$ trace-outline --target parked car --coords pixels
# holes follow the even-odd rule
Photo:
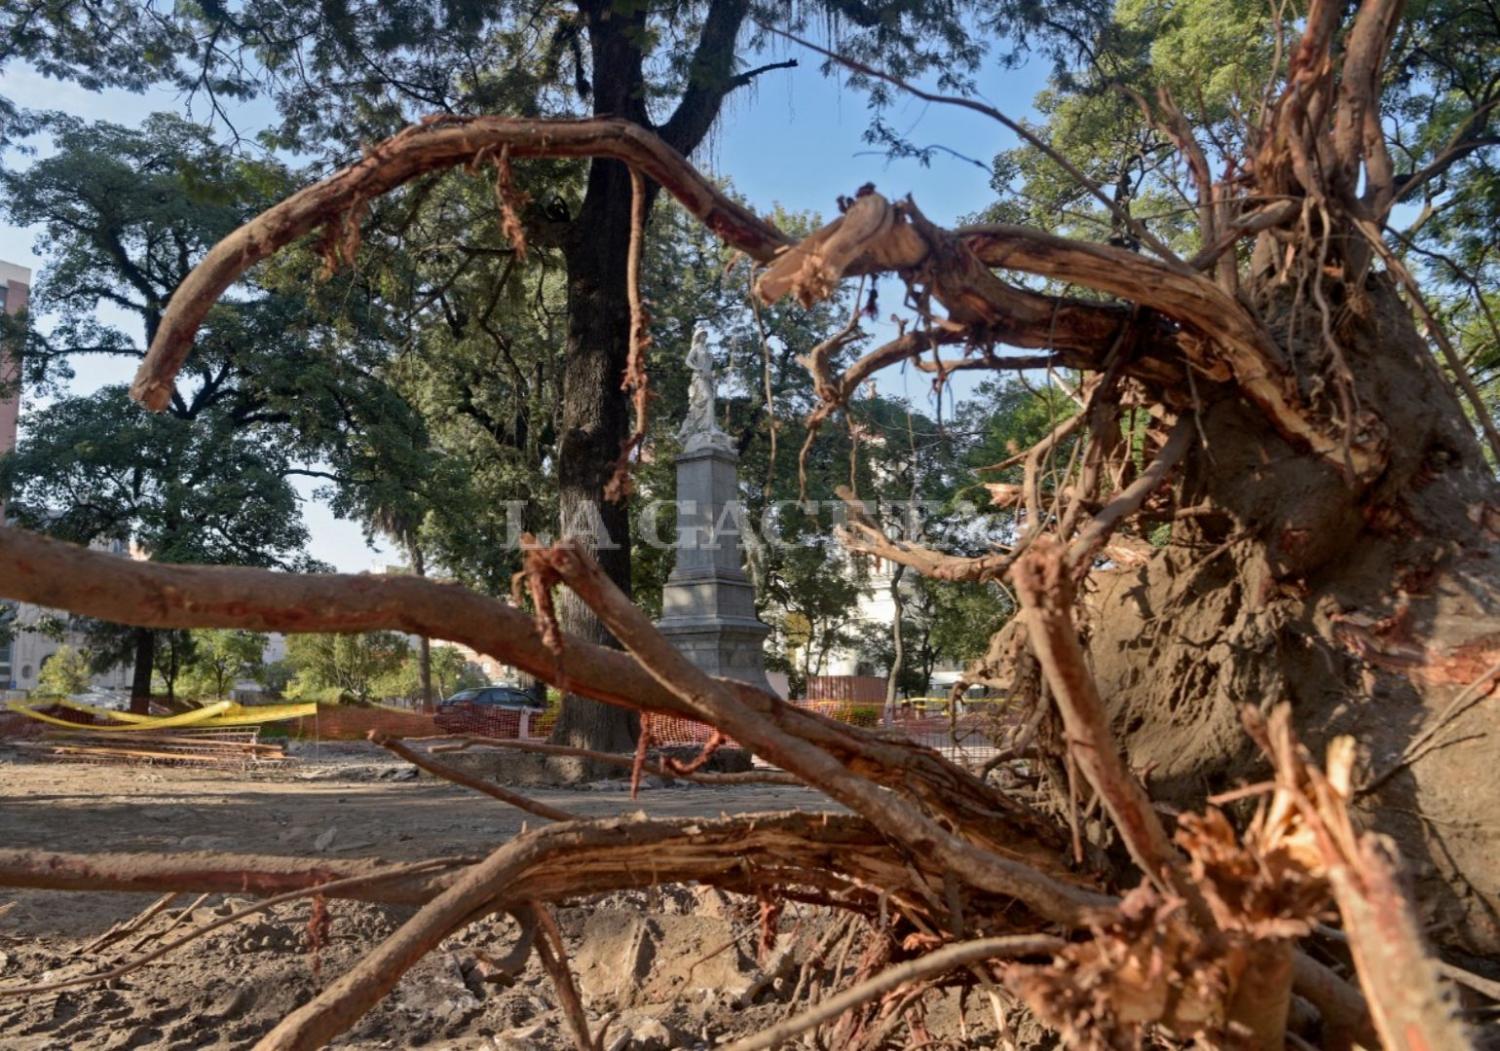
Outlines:
[[[435,723],[439,730],[449,733],[469,733],[508,738],[520,736],[533,720],[546,710],[531,694],[512,687],[485,687],[460,691],[440,703],[435,714]]]

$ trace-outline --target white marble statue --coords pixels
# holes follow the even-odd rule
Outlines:
[[[686,452],[707,446],[730,448],[732,439],[718,427],[715,420],[716,385],[713,356],[708,346],[708,329],[700,325],[695,330],[691,345],[685,359],[692,372],[690,383],[687,414],[678,432]]]

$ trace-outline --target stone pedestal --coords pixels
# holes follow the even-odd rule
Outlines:
[[[724,443],[692,446],[677,458],[677,561],[663,589],[663,617],[657,626],[692,663],[709,674],[743,681],[770,691],[763,664],[763,643],[771,629],[756,618],[752,585],[744,570],[742,534],[745,527],[737,484],[737,454]]]

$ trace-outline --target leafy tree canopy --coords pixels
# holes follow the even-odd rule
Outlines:
[[[288,692],[291,696],[327,698],[365,703],[377,697],[377,684],[400,668],[408,659],[409,646],[405,637],[392,632],[373,632],[360,634],[313,634],[289,636],[287,640],[287,661],[296,673]]]
[[[267,636],[262,633],[231,629],[197,629],[192,632],[193,650],[188,669],[190,684],[185,691],[205,698],[226,699],[239,680],[256,678],[262,672]]]
[[[83,653],[67,645],[63,645],[44,661],[38,677],[37,693],[43,696],[55,696],[64,697],[84,692],[90,687],[91,675],[88,659]]]

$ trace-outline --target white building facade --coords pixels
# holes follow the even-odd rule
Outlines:
[[[61,635],[37,629],[48,623],[58,625],[66,623],[65,615],[28,604],[1,603],[0,615],[5,621],[5,637],[0,637],[0,693],[23,693],[35,689],[46,662],[65,644],[81,650],[86,642],[77,632],[65,632]],[[19,365],[9,346],[0,345],[0,457],[16,447],[20,412]],[[30,289],[30,270],[0,260],[0,311],[9,316],[17,316],[27,307]],[[129,687],[129,668],[120,667],[96,678],[95,686],[108,689]],[[129,557],[128,545],[121,541],[106,541],[92,545],[97,549]],[[0,521],[4,521],[4,505],[0,502]]]

